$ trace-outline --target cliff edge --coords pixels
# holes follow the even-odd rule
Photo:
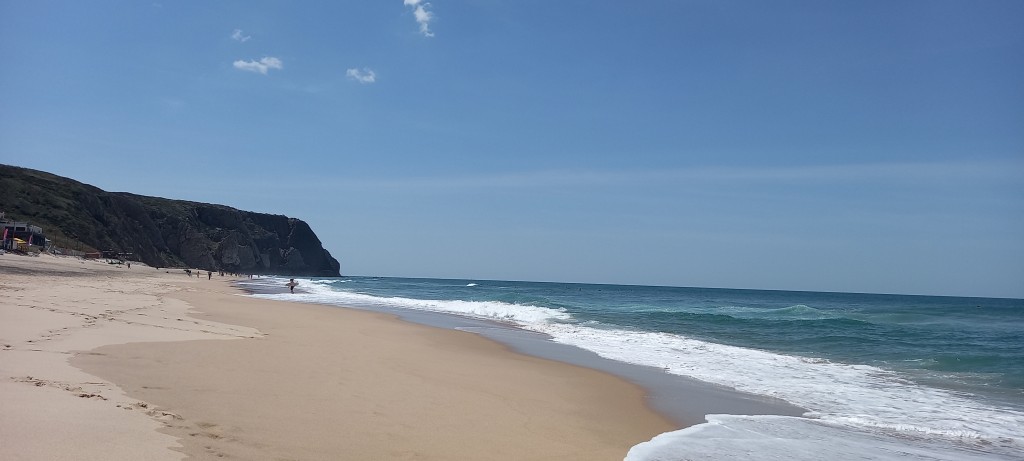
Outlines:
[[[43,228],[48,238],[60,247],[132,253],[142,262],[155,267],[187,267],[243,273],[265,273],[316,276],[340,276],[340,264],[330,254],[306,222],[285,216],[238,210],[227,206],[107,191],[70,179],[40,171],[0,164],[0,211],[7,212],[7,218],[30,222]]]

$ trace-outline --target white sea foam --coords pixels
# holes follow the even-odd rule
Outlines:
[[[837,426],[813,419],[776,416],[707,415],[707,423],[660,435],[647,442],[636,445],[628,453],[624,461],[669,461],[702,460],[708,461],[750,459],[769,461],[816,461],[827,458],[831,461],[864,460],[895,461],[913,460],[922,461],[985,461],[1017,459],[1011,450],[1005,452],[1003,447],[981,446],[969,442],[919,437],[896,438],[883,434]]]
[[[607,330],[569,324],[546,324],[531,328],[551,335],[555,341],[591,350],[606,358],[662,368],[671,373],[731,387],[742,391],[779,398],[811,410],[809,416],[850,426],[883,428],[906,433],[934,434],[956,438],[1018,439],[1024,426],[1024,413],[990,406],[960,393],[914,384],[889,371],[866,365],[851,365],[706,342],[666,333]]]
[[[331,289],[331,281],[319,280],[299,280],[301,290],[294,295],[290,293],[258,294],[252,296],[263,298],[341,305],[399,308],[448,313],[483,319],[510,322],[520,325],[543,323],[550,320],[565,320],[571,317],[564,310],[533,306],[527,306],[491,301],[431,300],[396,297],[382,297]]]

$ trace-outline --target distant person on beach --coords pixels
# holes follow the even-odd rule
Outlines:
[[[291,293],[294,293],[294,289],[298,284],[295,280],[294,278],[291,278],[289,283],[287,285],[289,288]]]
[[[212,278],[212,271],[208,271],[208,280],[211,280]]]

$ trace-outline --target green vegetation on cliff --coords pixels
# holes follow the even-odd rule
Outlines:
[[[285,216],[242,211],[227,206],[143,196],[120,192],[107,192],[93,186],[45,172],[0,164],[0,211],[6,212],[8,218],[30,222],[43,228],[48,237],[61,246],[134,253],[144,263],[158,267],[182,266],[247,273],[267,273],[320,276],[339,276],[339,264],[322,245],[315,234],[305,221]]]

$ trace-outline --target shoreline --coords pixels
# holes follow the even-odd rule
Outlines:
[[[94,330],[115,333],[116,338],[94,338],[92,343],[63,341],[68,346],[31,376],[56,383],[48,375],[75,375],[54,387],[13,378],[29,376],[25,362],[10,359],[18,354],[34,355],[29,338],[14,338],[10,329],[0,330],[12,347],[3,352],[4,387],[17,390],[22,407],[8,400],[15,394],[3,392],[4,459],[36,459],[71,454],[78,459],[210,459],[233,456],[245,459],[304,459],[330,457],[417,459],[621,459],[632,446],[679,427],[648,407],[644,389],[608,373],[523,354],[476,334],[418,325],[383,314],[298,303],[261,300],[243,296],[225,282],[191,279],[134,265],[131,276],[93,266],[95,274],[74,278],[77,288],[98,291],[103,309],[91,315],[101,328],[79,325],[62,328],[56,318],[36,319],[44,335],[70,327],[66,340]],[[5,308],[5,319],[21,320],[15,312],[36,311],[61,302],[67,318],[81,297],[67,291],[46,297],[49,288],[21,290],[37,299]],[[136,431],[122,432],[117,441],[88,439],[86,428],[98,418],[119,423]],[[0,270],[0,285],[15,285],[44,274],[13,275],[6,266]],[[164,333],[129,316],[161,312]],[[41,419],[40,413],[58,413],[83,402],[88,407],[64,417]],[[228,334],[251,338],[237,341],[210,340]],[[25,418],[39,431],[17,432]],[[116,443],[128,450],[122,456],[108,450]],[[109,308],[117,302],[137,305],[120,310]],[[67,277],[49,274],[61,285]],[[133,278],[145,269],[154,275]],[[60,429],[40,430],[55,423]]]
[[[393,308],[351,306],[295,300],[282,302],[328,306],[332,308],[384,313],[405,321],[449,330],[471,332],[504,345],[514,352],[608,373],[640,386],[647,394],[647,404],[655,411],[670,419],[681,429],[707,422],[706,415],[719,414],[758,416],[764,415],[802,417],[808,410],[780,399],[740,391],[735,389],[682,376],[666,373],[664,369],[618,361],[602,357],[593,352],[571,345],[554,342],[548,335],[527,330],[511,324],[447,313]],[[283,294],[288,291],[282,286],[268,286],[249,280],[238,280],[231,283],[249,294]]]

